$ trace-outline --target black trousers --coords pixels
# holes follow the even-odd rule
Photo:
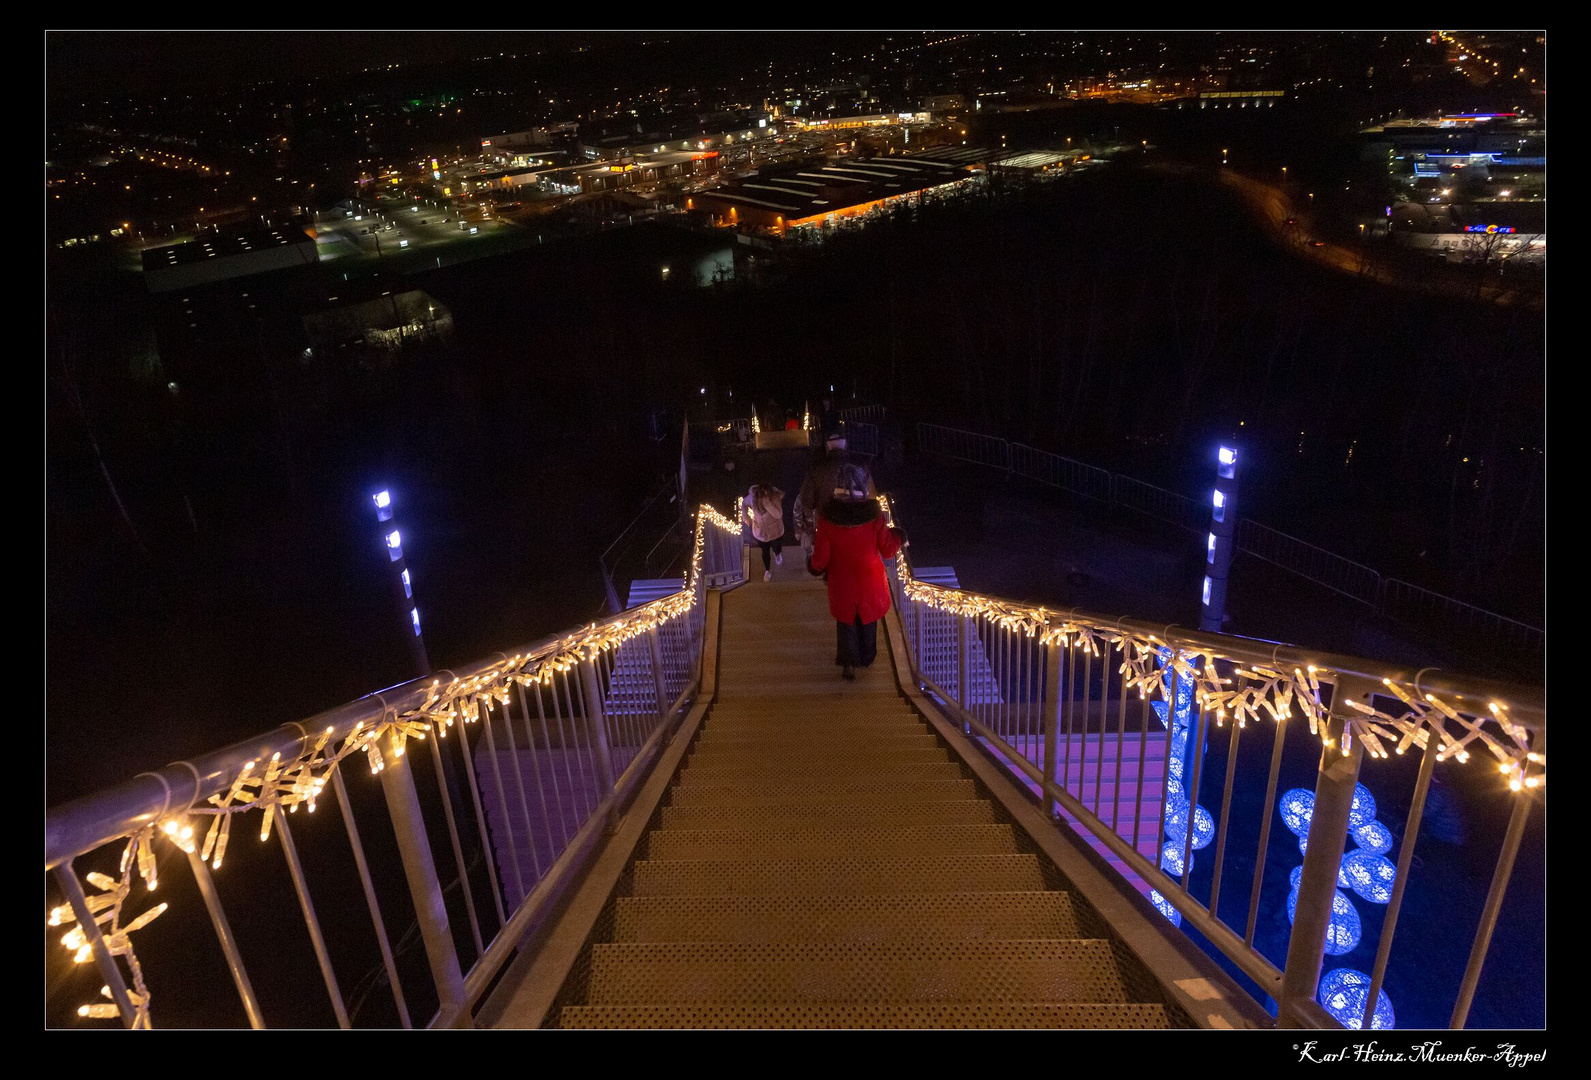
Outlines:
[[[877,655],[877,621],[863,624],[858,617],[850,624],[836,620],[836,664],[841,666],[870,667]]]
[[[771,541],[756,541],[761,550],[762,560],[764,564],[765,570],[771,570],[772,562],[772,555],[780,555],[785,537],[781,536]],[[770,548],[772,553],[770,556]]]

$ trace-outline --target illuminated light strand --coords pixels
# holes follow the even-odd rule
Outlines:
[[[123,958],[134,977],[129,997],[135,1008],[134,1027],[149,1028],[149,993],[128,934],[145,926],[168,908],[162,902],[123,926],[119,922],[135,869],[151,892],[159,883],[153,841],[156,835],[219,869],[226,851],[233,815],[262,810],[261,842],[270,838],[276,805],[294,813],[301,803],[311,813],[333,770],[350,756],[366,753],[372,774],[384,770],[383,741],[395,758],[404,755],[408,738],[423,739],[432,729],[442,738],[455,722],[477,723],[499,704],[507,706],[512,686],[547,685],[553,678],[691,611],[701,582],[706,526],[711,525],[739,538],[740,526],[705,503],[698,510],[692,559],[680,592],[655,600],[599,627],[596,623],[566,637],[543,655],[517,654],[473,676],[444,684],[434,679],[419,707],[400,713],[390,709],[378,722],[358,722],[334,750],[330,747],[333,727],[321,732],[308,751],[285,763],[278,751],[260,772],[258,760],[245,763],[225,793],[209,796],[208,803],[160,820],[128,836],[120,861],[121,882],[93,870],[85,877],[99,892],[85,898],[97,924],[105,922],[104,939],[111,955]],[[92,949],[82,928],[74,925],[61,939],[77,964],[92,961]],[[115,1003],[80,1005],[79,1017],[107,1019],[121,1015]],[[69,904],[51,909],[47,924],[57,926],[76,921]],[[211,815],[212,820],[200,845],[189,814]]]

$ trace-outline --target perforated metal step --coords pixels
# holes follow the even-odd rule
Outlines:
[[[675,785],[670,792],[671,805],[675,807],[731,807],[751,810],[815,805],[912,805],[932,801],[973,799],[977,797],[976,784],[970,779],[901,781],[893,778],[871,775],[851,778],[831,778],[810,783],[766,784],[753,788],[730,778],[713,781],[707,779],[690,786]]]
[[[1018,1003],[945,1005],[920,1003],[861,1005],[833,1004],[799,1005],[662,1005],[569,1007],[562,1010],[561,1027],[579,1029],[631,1028],[664,1029],[1163,1029],[1171,1026],[1163,1006],[1156,1004],[1026,1004]]]
[[[775,748],[798,747],[812,745],[814,741],[832,739],[831,731],[814,732],[809,722],[757,728],[706,727],[696,741],[695,747],[698,751],[710,748],[756,746]],[[850,725],[846,730],[845,744],[862,749],[907,745],[938,746],[938,740],[922,724],[893,720]]]
[[[875,760],[841,760],[774,762],[751,762],[731,764],[688,764],[679,774],[678,785],[738,783],[761,788],[798,787],[810,782],[825,780],[853,780],[871,775],[876,777],[883,771]],[[902,764],[888,768],[888,777],[899,782],[960,779],[963,767],[952,761],[943,762]]]
[[[893,771],[896,766],[953,761],[950,751],[931,738],[916,743],[876,744],[864,752],[847,744],[766,744],[716,745],[694,749],[688,759],[687,768],[717,768],[743,765],[750,770],[771,769],[783,771],[798,763],[807,768],[828,769],[848,763],[861,763],[879,770]]]
[[[1069,894],[1058,892],[1013,892],[921,895],[773,897],[621,897],[616,901],[615,942],[831,943],[1062,939],[1083,937]]]
[[[926,802],[914,805],[902,802],[891,804],[849,804],[821,803],[748,807],[704,806],[670,806],[662,809],[662,827],[668,829],[709,828],[728,828],[757,825],[795,827],[804,825],[876,827],[939,824],[990,824],[995,820],[991,806],[985,800],[967,800]]]
[[[1017,853],[1011,826],[1002,824],[893,826],[877,827],[806,825],[796,826],[751,826],[711,829],[660,829],[650,832],[646,845],[649,859],[811,858],[878,855],[993,855]]]
[[[1038,891],[1045,888],[1038,862],[1031,854],[872,858],[684,860],[641,860],[634,863],[633,894],[639,896],[773,896]]]
[[[1125,999],[1125,988],[1107,942],[1096,940],[937,942],[914,944],[813,944],[625,943],[599,944],[593,947],[588,1003],[593,1005],[725,1002],[737,1005],[794,1002],[1052,1002],[1099,1002]]]

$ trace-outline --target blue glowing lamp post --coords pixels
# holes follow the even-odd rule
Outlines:
[[[424,644],[419,615],[414,599],[412,577],[403,553],[401,533],[394,518],[391,496],[389,490],[382,490],[373,496],[378,521],[382,529],[383,544],[388,555],[393,595],[404,624],[404,635],[409,644],[416,677],[428,675],[432,671]]]
[[[1234,552],[1237,517],[1236,502],[1238,449],[1223,444],[1218,450],[1217,481],[1213,490],[1211,522],[1206,541],[1206,570],[1203,580],[1200,630],[1208,632],[1221,632],[1224,620],[1229,568]]]

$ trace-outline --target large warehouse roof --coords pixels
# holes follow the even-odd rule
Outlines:
[[[798,167],[786,172],[749,176],[700,194],[701,198],[777,211],[791,221],[830,213],[849,207],[931,188],[968,178],[965,164],[918,157],[851,160],[840,164]]]

